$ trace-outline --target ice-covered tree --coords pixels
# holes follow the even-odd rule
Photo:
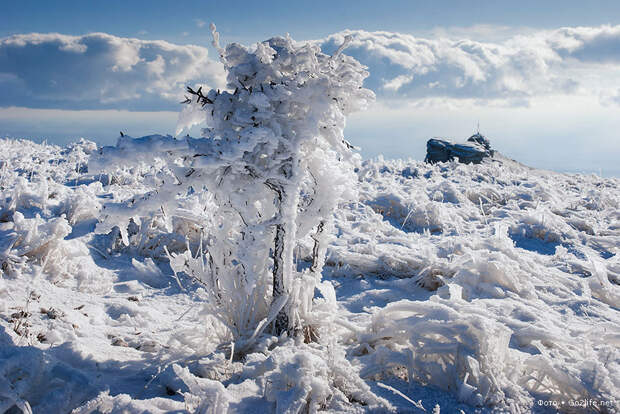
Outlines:
[[[249,345],[272,321],[275,334],[297,331],[309,323],[315,288],[319,282],[325,254],[325,238],[329,233],[333,212],[340,199],[352,196],[355,185],[352,163],[356,156],[344,138],[345,115],[365,107],[374,97],[373,93],[363,87],[363,81],[368,74],[360,63],[342,53],[347,41],[332,56],[324,54],[315,43],[295,43],[290,37],[275,37],[249,48],[233,43],[224,48],[219,47],[218,33],[212,25],[213,42],[228,73],[228,91],[188,89],[187,107],[181,112],[177,134],[199,122],[205,122],[204,138],[198,139],[153,136],[138,140],[122,137],[116,147],[104,149],[95,163],[110,166],[130,151],[134,159],[147,160],[150,156],[168,160],[170,176],[159,191],[112,210],[108,224],[102,223],[100,231],[106,230],[140,211],[154,211],[166,202],[168,210],[180,189],[206,189],[213,214],[211,222],[204,228],[205,242],[196,258],[189,252],[171,256],[172,270],[186,272],[203,283],[209,292],[211,309],[229,328],[240,345]],[[294,251],[299,241],[309,237],[314,241],[309,269],[299,270],[294,261]]]

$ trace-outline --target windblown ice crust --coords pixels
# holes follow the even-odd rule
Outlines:
[[[112,201],[125,201],[158,188],[163,163],[91,175],[84,168],[96,145],[85,141],[66,148],[13,140],[1,140],[0,261],[0,413],[14,405],[26,412],[64,412],[75,409],[77,413],[140,411],[291,412],[323,410],[334,412],[423,412],[413,404],[377,384],[389,384],[430,411],[438,403],[445,414],[460,411],[545,412],[537,401],[566,401],[560,408],[569,412],[568,400],[610,401],[620,393],[620,333],[619,298],[620,180],[534,170],[502,158],[477,165],[446,163],[431,166],[417,161],[366,161],[357,168],[360,201],[343,205],[335,214],[335,236],[330,243],[323,282],[314,300],[320,325],[318,341],[307,344],[264,336],[244,355],[230,360],[230,334],[222,323],[199,309],[206,292],[181,273],[175,281],[163,245],[171,252],[184,252],[187,234],[193,253],[201,240],[199,228],[213,218],[195,201],[209,196],[197,190],[178,197],[176,204],[147,222],[132,221],[127,230],[128,246],[123,246],[118,233],[95,235],[95,224],[102,216],[102,206]],[[312,245],[296,248],[297,265],[307,267]]]

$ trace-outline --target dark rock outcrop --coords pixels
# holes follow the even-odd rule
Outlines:
[[[431,163],[444,162],[456,159],[460,162],[468,164],[471,163],[478,164],[485,158],[493,156],[494,150],[491,149],[489,140],[478,132],[469,138],[466,143],[459,144],[446,140],[438,139],[434,138],[427,141],[427,152],[425,162]]]
[[[478,144],[484,147],[487,151],[491,151],[490,141],[488,139],[478,132],[467,139],[468,142],[473,142]]]

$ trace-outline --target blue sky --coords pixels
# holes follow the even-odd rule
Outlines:
[[[602,171],[603,175],[620,175],[620,18],[620,4],[616,1],[545,1],[436,1],[359,1],[353,2],[316,0],[311,2],[257,1],[218,2],[214,1],[79,1],[3,2],[0,21],[0,136],[15,136],[64,143],[82,136],[104,143],[113,143],[120,129],[135,136],[152,132],[172,133],[184,84],[224,87],[224,74],[210,45],[209,22],[217,23],[223,43],[234,41],[248,44],[288,32],[297,40],[314,40],[329,52],[349,33],[355,38],[347,52],[369,67],[367,86],[376,91],[379,100],[368,112],[351,116],[346,135],[361,148],[364,156],[423,157],[427,138],[435,135],[464,140],[480,121],[481,129],[500,151],[527,164],[564,171]]]

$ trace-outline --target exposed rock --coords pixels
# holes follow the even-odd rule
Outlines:
[[[491,151],[490,141],[484,136],[478,132],[468,138],[467,142],[473,142],[478,144],[484,147],[486,150]]]
[[[458,144],[451,141],[433,138],[427,141],[427,153],[425,161],[430,163],[445,162],[456,158],[459,162],[468,164],[473,163],[478,164],[485,158],[493,156],[495,151],[491,149],[489,140],[478,132],[469,138],[466,143]]]

